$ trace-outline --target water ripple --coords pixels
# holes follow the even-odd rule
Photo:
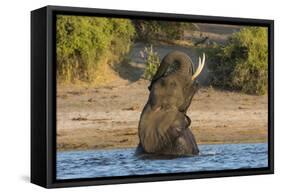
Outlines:
[[[253,144],[230,144],[208,145],[199,145],[200,153],[198,156],[190,157],[181,157],[177,158],[173,157],[168,158],[158,157],[139,157],[135,155],[135,149],[124,149],[102,150],[79,151],[57,152],[57,179],[91,178],[97,177],[116,176],[137,175],[150,174],[169,173],[192,172],[197,171],[220,170],[233,169],[254,168],[267,167],[268,163],[268,149],[266,143],[257,143]]]

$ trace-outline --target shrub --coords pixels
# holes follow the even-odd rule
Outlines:
[[[56,39],[57,65],[58,69],[57,74],[59,81],[67,82],[71,82],[79,80],[89,82],[93,81],[100,74],[99,69],[105,69],[101,67],[111,62],[115,62],[122,59],[123,56],[128,52],[135,33],[134,27],[129,19],[114,19],[98,17],[72,16],[65,16],[59,15],[57,18],[57,35]]]
[[[184,38],[184,32],[187,30],[194,30],[197,28],[194,24],[186,22],[178,22],[166,21],[162,21],[150,20],[152,21],[146,20],[134,20],[134,22],[137,34],[137,38],[142,41],[145,41],[150,42],[154,40],[160,40],[158,39],[169,40],[180,40]]]
[[[149,80],[153,80],[152,79],[156,72],[160,64],[160,58],[156,51],[155,53],[153,49],[153,48],[152,44],[149,48],[147,47],[145,47],[144,52],[143,50],[142,54],[145,59],[146,68],[144,74],[144,78]]]
[[[240,90],[246,93],[255,94],[261,95],[267,93],[268,79],[268,35],[267,28],[259,27],[246,27],[240,30],[242,31],[236,33],[230,37],[226,45],[221,46],[217,45],[210,49],[208,49],[207,53],[209,64],[209,68],[212,74],[211,83],[216,86],[223,88],[231,89]]]

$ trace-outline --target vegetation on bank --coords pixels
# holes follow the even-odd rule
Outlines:
[[[151,20],[134,20],[134,24],[136,29],[137,39],[141,41],[150,42],[161,40],[170,40],[168,41],[176,40],[180,40],[184,39],[184,33],[187,31],[193,31],[197,29],[198,29],[196,25],[192,23],[186,22],[161,21]]]
[[[203,49],[207,54],[208,67],[211,73],[211,84],[220,88],[226,89],[237,90],[247,93],[261,95],[267,93],[268,85],[268,35],[267,28],[259,27],[246,27],[231,36],[226,44],[222,45],[215,45],[207,49]]]
[[[57,51],[57,78],[60,83],[71,83],[79,81],[89,83],[100,84],[97,82],[104,82],[109,79],[110,75],[108,64],[114,65],[125,59],[126,55],[129,51],[134,40],[140,40],[149,42],[159,40],[177,40],[183,38],[184,32],[186,30],[194,30],[196,26],[190,23],[154,21],[136,20],[109,18],[97,17],[75,16],[67,16],[59,15],[57,18],[57,35],[56,39]],[[149,54],[147,63],[149,68],[145,75],[149,79],[157,67],[153,64],[151,62],[155,63],[156,57],[148,53]]]
[[[134,41],[140,41],[152,43],[162,40],[170,41],[175,40],[183,40],[185,32],[195,30],[198,28],[195,24],[184,22],[161,21],[151,20],[135,20],[99,17],[73,16],[58,15],[57,18],[56,48],[57,56],[57,78],[60,83],[74,83],[79,82],[92,83],[96,85],[110,80],[111,72],[109,65],[113,66],[127,59],[127,55]],[[232,35],[226,43],[222,45],[212,44],[198,50],[206,52],[208,66],[210,73],[210,84],[219,88],[242,91],[246,93],[261,95],[267,93],[268,79],[268,35],[267,28],[259,27],[245,27],[238,32]],[[160,56],[154,51],[152,45],[144,50],[143,54],[145,59],[146,67],[144,74],[144,79],[151,79],[155,73],[160,63]]]
[[[144,58],[146,67],[144,73],[144,78],[148,80],[152,80],[152,79],[155,74],[157,70],[160,65],[160,58],[157,52],[155,52],[152,45],[149,46],[151,47],[145,47],[144,51],[142,53],[142,57]]]
[[[72,82],[79,81],[92,82],[101,77],[105,78],[102,81],[106,80],[106,66],[109,64],[116,63],[122,60],[129,50],[135,34],[135,29],[131,21],[127,19],[114,19],[98,17],[72,16],[57,16],[57,35],[56,39],[57,49],[57,64],[58,68],[57,73],[58,80],[62,82]]]

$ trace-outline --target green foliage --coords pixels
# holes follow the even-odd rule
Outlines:
[[[115,62],[122,59],[123,56],[128,52],[134,36],[135,30],[131,20],[125,19],[114,19],[98,17],[74,16],[65,16],[59,15],[57,18],[57,35],[56,39],[57,57],[57,61],[58,69],[57,74],[59,81],[72,82],[78,80],[92,82],[99,73],[98,70],[102,66],[108,63]]]
[[[136,28],[137,34],[137,38],[140,40],[150,42],[154,40],[160,40],[158,39],[169,40],[180,40],[184,38],[184,31],[189,30],[194,30],[196,29],[196,25],[186,22],[181,22],[163,21],[159,21],[151,20],[153,21],[145,20],[135,20],[134,23]]]
[[[242,31],[236,33],[228,40],[227,44],[222,46],[216,45],[212,48],[207,51],[209,67],[213,75],[211,79],[211,83],[216,86],[224,88],[231,89],[240,90],[246,93],[255,94],[261,95],[267,93],[268,79],[268,33],[267,28],[259,27],[246,27],[240,30]]]
[[[155,53],[153,49],[153,48],[152,44],[149,48],[147,47],[145,47],[143,54],[143,56],[145,59],[146,68],[144,74],[144,78],[149,80],[153,80],[152,79],[156,72],[160,64],[160,58],[156,51]]]

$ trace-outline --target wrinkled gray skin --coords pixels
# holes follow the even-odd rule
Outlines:
[[[196,81],[192,81],[193,69],[191,59],[184,53],[177,50],[166,55],[162,61],[154,77],[153,78],[149,87],[150,93],[147,103],[142,112],[139,124],[138,131],[140,142],[136,153],[148,153],[160,155],[172,155],[176,156],[189,155],[197,155],[199,152],[197,144],[193,135],[189,127],[191,123],[190,118],[185,114],[188,108],[194,95],[198,88],[198,84]],[[172,64],[177,64],[176,68],[173,72],[167,73]]]

